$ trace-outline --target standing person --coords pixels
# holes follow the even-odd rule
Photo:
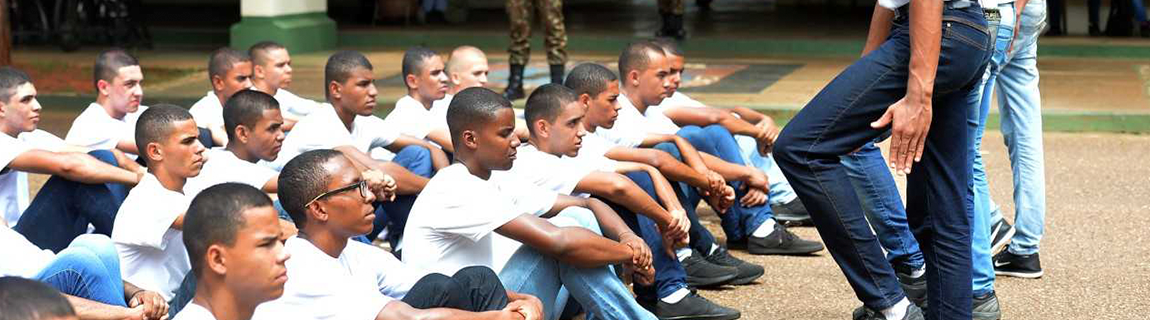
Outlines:
[[[281,44],[270,41],[264,41],[255,44],[247,50],[252,64],[251,83],[253,89],[272,95],[278,102],[283,112],[284,122],[284,131],[290,131],[296,122],[320,107],[320,103],[312,100],[300,97],[287,90],[293,79],[292,59],[286,47]]]
[[[545,43],[550,71],[551,83],[561,84],[564,78],[565,66],[568,58],[566,49],[567,45],[567,35],[564,23],[562,0],[507,0],[506,9],[511,23],[510,28],[511,45],[508,47],[510,70],[508,85],[503,94],[506,99],[513,101],[527,97],[523,88],[524,71],[530,57],[530,48],[531,24],[536,11],[546,31]]]
[[[989,56],[987,25],[980,5],[966,0],[938,1],[885,0],[876,3],[864,55],[821,91],[783,130],[774,147],[774,156],[810,213],[826,245],[865,308],[863,319],[923,319],[923,311],[909,302],[862,212],[862,207],[840,158],[869,143],[889,129],[893,134],[890,164],[900,174],[908,175],[907,202],[908,222],[920,243],[927,265],[929,319],[972,319],[971,223],[963,201],[972,166],[966,156],[968,140],[967,127],[968,95],[979,82]]]
[[[661,17],[662,24],[660,29],[655,33],[656,37],[663,37],[672,38],[680,41],[685,39],[687,34],[683,26],[683,20],[685,9],[685,0],[658,0],[659,13]]]

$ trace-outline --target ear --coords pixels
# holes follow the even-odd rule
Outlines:
[[[341,93],[342,89],[342,85],[336,81],[332,81],[328,84],[327,88],[330,98],[334,100],[338,100],[342,98]]]
[[[224,89],[224,81],[221,77],[217,75],[218,76],[212,76],[211,79],[211,83],[213,87],[214,90],[219,91]]]
[[[409,74],[404,77],[407,88],[412,89],[417,89],[418,87],[418,79],[416,75],[412,74]]]
[[[577,100],[578,102],[586,107],[590,107],[590,101],[592,100],[590,95],[586,93],[581,93],[583,94],[580,94]]]
[[[639,86],[639,78],[640,72],[636,70],[632,70],[627,73],[626,79],[628,83],[635,87]]]
[[[204,267],[214,273],[224,275],[227,271],[227,249],[217,244],[213,244],[207,248],[205,256],[206,256]]]
[[[153,142],[147,144],[145,148],[146,148],[145,153],[148,159],[152,162],[158,162],[163,160],[163,152],[158,143]]]
[[[474,130],[464,130],[461,134],[462,144],[468,148],[473,150],[478,149],[478,144],[476,135]]]
[[[241,124],[236,126],[234,134],[241,142],[247,144],[250,132],[250,129],[245,126]]]
[[[549,136],[549,129],[550,125],[545,119],[539,119],[530,124],[536,130],[533,130],[535,134],[541,136],[539,137],[545,138]]]
[[[452,85],[456,86],[460,85],[461,81],[461,77],[456,73],[449,73],[449,79]]]
[[[264,78],[264,73],[265,71],[262,65],[257,65],[253,63],[252,73],[253,77],[253,78],[262,79]]]
[[[109,87],[112,85],[106,81],[102,79],[98,80],[97,79],[96,86],[98,91],[98,95],[102,96],[109,95]]]
[[[312,221],[325,222],[329,220],[329,215],[324,207],[320,205],[319,200],[311,203],[309,207],[304,208],[308,215],[308,219]]]

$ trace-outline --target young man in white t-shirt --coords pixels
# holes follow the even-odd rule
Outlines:
[[[199,127],[207,129],[210,133],[213,146],[223,146],[227,144],[227,135],[224,129],[223,116],[223,106],[230,97],[237,92],[249,89],[252,85],[251,81],[252,71],[252,61],[247,54],[228,47],[221,47],[211,53],[208,65],[209,81],[213,90],[208,92],[189,109]]]
[[[387,251],[350,239],[371,231],[374,217],[372,204],[377,197],[390,197],[392,191],[364,176],[346,156],[335,150],[313,150],[304,153],[290,161],[282,171],[280,196],[284,206],[300,230],[299,236],[288,239],[285,247],[291,258],[287,263],[287,280],[282,297],[264,304],[257,308],[253,319],[538,319],[542,312],[538,299],[504,289],[493,272],[485,267],[472,267],[448,274],[431,274],[425,269],[404,264]]]
[[[87,148],[71,146],[50,133],[37,129],[41,110],[35,87],[28,76],[21,71],[10,67],[2,67],[0,71],[0,164],[0,218],[38,247],[56,252],[62,250],[77,236],[87,232],[88,224],[94,225],[96,233],[110,235],[115,214],[127,192],[126,188],[140,181],[142,173],[137,165],[117,150],[101,150],[89,152]],[[35,198],[31,200],[27,173],[52,174]]]
[[[252,76],[251,80],[253,89],[272,95],[279,103],[284,119],[284,130],[289,131],[293,128],[295,123],[320,107],[321,103],[297,96],[287,90],[292,81],[292,60],[287,48],[280,44],[272,41],[262,41],[251,46],[247,51],[252,61]]]
[[[407,247],[402,259],[412,265],[449,273],[467,266],[479,265],[493,267],[509,289],[534,295],[542,299],[547,319],[555,319],[560,314],[568,296],[560,292],[563,286],[596,319],[655,319],[654,315],[643,309],[608,266],[623,263],[627,279],[634,273],[636,281],[649,283],[654,279],[650,249],[608,206],[599,200],[573,197],[538,188],[527,182],[516,183],[510,180],[492,181],[492,172],[511,169],[519,140],[513,133],[515,115],[509,102],[497,93],[484,88],[469,88],[455,96],[449,109],[448,122],[456,145],[455,164],[442,170],[433,178],[417,201],[407,225]],[[591,209],[595,222],[579,207]],[[606,238],[585,227],[598,229],[599,225]]]
[[[488,80],[489,67],[487,57],[483,51],[473,46],[465,45],[453,49],[445,68],[450,83],[450,87],[446,95],[441,99],[434,102],[431,111],[434,130],[442,129],[447,132],[446,115],[447,109],[454,95],[465,89],[475,87],[484,87]],[[529,135],[526,125],[519,125],[518,120],[515,133],[522,140],[526,140]],[[517,114],[521,119],[522,114]]]
[[[142,113],[136,127],[136,141],[142,156],[148,164],[148,172],[137,186],[131,190],[117,214],[112,238],[121,259],[121,273],[124,279],[143,288],[159,292],[165,300],[172,300],[181,282],[190,270],[190,263],[181,238],[185,213],[192,199],[183,193],[187,179],[198,175],[206,160],[203,156],[205,149],[197,138],[198,134],[196,123],[184,108],[172,105],[156,105]]]
[[[143,94],[142,83],[144,79],[141,68],[136,58],[122,49],[109,49],[99,54],[93,67],[95,76],[94,83],[97,93],[96,101],[88,106],[73,122],[65,138],[67,143],[99,150],[117,149],[135,158],[138,152],[134,139],[134,128],[136,120],[145,107],[141,105]]]
[[[411,206],[433,172],[448,165],[448,161],[445,153],[424,140],[399,133],[395,128],[385,125],[383,120],[374,115],[377,91],[374,82],[373,67],[366,57],[356,51],[340,51],[329,57],[325,67],[325,86],[329,103],[300,121],[286,138],[282,152],[272,166],[282,168],[283,164],[305,151],[320,149],[335,149],[347,154],[357,167],[363,169],[374,169],[395,178],[398,184],[398,195],[394,200],[378,204],[384,213],[377,216],[376,226],[368,236],[373,239],[386,227],[392,248],[400,248],[399,240]],[[372,158],[369,154],[374,148],[384,148],[397,154],[391,161],[383,161]]]
[[[248,185],[237,183],[223,183],[206,189],[193,199],[186,216],[182,241],[186,246],[193,272],[197,280],[195,298],[173,318],[180,320],[249,320],[259,304],[278,298],[283,294],[287,276],[285,265],[290,256],[283,247],[282,234],[277,213],[270,198],[259,190]]]
[[[586,111],[585,105],[581,104],[576,93],[560,84],[547,84],[538,88],[528,97],[525,115],[531,134],[528,144],[520,146],[513,167],[504,174],[520,179],[525,179],[540,187],[564,194],[587,194],[607,201],[635,233],[641,236],[650,247],[664,250],[655,250],[653,254],[656,277],[654,286],[636,285],[636,294],[657,317],[664,318],[723,319],[739,317],[739,311],[720,306],[690,292],[687,287],[714,287],[729,283],[737,277],[739,270],[733,267],[717,266],[702,260],[697,261],[709,265],[695,270],[707,270],[690,277],[672,251],[672,246],[685,246],[691,224],[675,190],[662,174],[652,166],[635,162],[611,160],[603,156],[578,158],[586,132],[583,127]],[[638,184],[652,186],[650,191],[642,189]],[[664,207],[660,207],[655,199],[661,199]],[[559,173],[553,168],[567,168]]]
[[[256,90],[246,90],[237,93],[227,102],[224,110],[225,128],[229,137],[227,147],[207,150],[206,155],[211,161],[205,163],[199,175],[189,179],[184,190],[186,194],[193,197],[203,190],[215,185],[227,182],[236,182],[249,185],[268,193],[276,193],[278,172],[265,166],[256,163],[260,161],[276,161],[286,135],[282,129],[284,122],[279,105],[271,95]]]
[[[395,128],[402,134],[430,141],[439,146],[446,146],[444,150],[451,152],[451,141],[446,128],[437,128],[432,109],[434,102],[444,98],[448,89],[448,77],[444,69],[444,63],[441,57],[433,51],[424,47],[413,47],[406,51],[402,60],[402,75],[408,93],[397,101],[394,108],[383,121],[389,128]]]

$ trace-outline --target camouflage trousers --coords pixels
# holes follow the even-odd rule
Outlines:
[[[685,8],[685,0],[658,0],[658,4],[660,13],[671,13],[676,15],[680,15],[684,14]]]
[[[540,21],[546,32],[545,41],[548,63],[553,65],[566,63],[568,57],[566,49],[567,45],[567,36],[562,9],[563,5],[562,0],[507,0],[506,8],[510,21],[510,30],[511,44],[508,50],[510,56],[509,60],[510,64],[526,65],[529,60],[530,48],[531,24],[533,20],[534,13],[539,12]]]

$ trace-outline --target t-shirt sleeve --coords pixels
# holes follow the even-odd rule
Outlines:
[[[372,270],[376,275],[377,285],[380,293],[386,296],[400,299],[405,296],[417,282],[430,272],[402,263],[390,253],[378,248],[358,242],[349,242],[349,249],[354,249],[354,255],[361,257],[359,263],[362,270]]]
[[[384,306],[395,299],[378,293],[364,290],[370,286],[341,284],[333,283],[321,275],[311,276],[302,276],[298,273],[289,275],[289,281],[285,287],[285,293],[281,298],[269,303],[265,303],[267,308],[260,308],[260,315],[266,312],[278,315],[271,317],[252,317],[260,320],[281,319],[375,319]]]
[[[62,152],[68,145],[64,140],[49,132],[42,130],[35,130],[21,135],[20,139],[26,142],[31,148],[55,152]]]
[[[117,214],[117,222],[114,226],[113,239],[116,243],[126,245],[148,247],[164,250],[166,246],[164,239],[172,224],[180,215],[185,213],[188,206],[186,202],[180,204],[162,200],[155,200],[149,205],[134,201],[130,203],[126,200]],[[152,199],[158,198],[148,197]]]
[[[386,125],[383,120],[375,116],[362,116],[356,118],[356,127],[363,126],[356,130],[366,130],[365,133],[370,139],[370,144],[368,149],[380,147],[385,147],[395,142],[400,135],[399,131]]]
[[[95,149],[112,149],[107,146],[111,145],[114,149],[115,144],[118,143],[118,139],[114,139],[111,133],[111,128],[100,128],[96,120],[88,116],[88,112],[85,112],[76,118],[65,137],[65,142],[72,145],[80,146]]]
[[[514,195],[514,203],[517,210],[522,213],[540,216],[551,210],[557,200],[560,193],[547,189],[535,187],[527,183],[513,179],[507,179],[502,182],[502,186],[506,194]]]
[[[32,149],[28,144],[23,141],[13,138],[5,134],[0,133],[0,169],[5,169],[16,157],[25,152]]]
[[[460,236],[476,242],[488,235],[506,223],[521,215],[523,211],[518,208],[514,200],[498,192],[492,188],[480,190],[458,188],[453,192],[439,193],[435,196],[439,205],[437,210],[429,210],[428,214],[440,214],[443,218],[432,228],[438,233]]]
[[[424,139],[432,129],[432,123],[431,119],[425,119],[418,114],[411,108],[402,108],[396,107],[383,121],[384,126],[393,130],[398,130],[399,133],[411,136],[420,139]]]

